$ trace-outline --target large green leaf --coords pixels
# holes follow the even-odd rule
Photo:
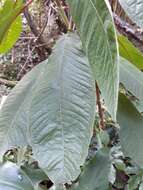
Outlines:
[[[79,181],[70,189],[73,190],[108,190],[109,188],[109,184],[108,177],[110,169],[109,152],[109,150],[104,148],[104,149],[99,150],[96,154],[94,158],[90,161],[89,162],[85,167],[80,177],[79,176]]]
[[[91,70],[88,61],[83,52],[80,41],[78,36],[74,34],[66,34],[57,43],[54,49],[53,55],[49,59],[48,64],[44,63],[37,69],[28,74],[16,87],[9,96],[0,114],[0,150],[2,153],[7,149],[12,146],[24,145],[28,144],[32,146],[35,160],[37,159],[41,168],[45,171],[51,180],[57,184],[69,182],[76,179],[80,172],[80,167],[84,162],[88,152],[88,148],[92,134],[94,117],[95,117],[95,85]]]
[[[114,120],[116,120],[116,115],[118,96],[119,71],[118,66],[118,55],[116,41],[116,37],[113,24],[112,18],[106,4],[104,0],[67,0],[70,6],[72,15],[75,22],[79,31],[85,52],[88,57],[93,70],[94,75],[97,82],[101,91],[102,97],[104,98],[106,106],[111,115]]]
[[[120,135],[121,143],[125,156],[127,156],[131,157],[131,159],[142,167],[143,167],[143,142],[142,138],[143,132],[143,118],[139,112],[138,112],[134,106],[124,95],[120,94],[119,98],[119,102],[117,118],[120,126]]]
[[[119,0],[120,3],[125,11],[128,15],[136,24],[142,28],[143,28],[143,1],[141,0]]]
[[[129,62],[126,60],[122,58],[120,58],[120,81],[128,91],[130,91],[137,99],[142,100],[143,100],[143,73],[137,68]]]
[[[8,51],[14,44],[17,40],[19,36],[22,29],[22,20],[21,16],[18,16],[21,11],[21,10],[23,7],[23,0],[17,0],[16,2],[13,0],[7,0],[3,3],[5,4],[1,7],[0,8],[0,53],[4,53]]]
[[[2,165],[1,163],[0,168],[0,190],[34,190],[34,189],[30,180],[28,177],[19,167],[12,163],[9,162]]]
[[[81,48],[81,44],[78,37],[75,35],[71,34],[63,37],[57,44],[53,55],[49,61],[49,64],[47,70],[42,77],[38,86],[34,94],[34,97],[31,104],[31,110],[32,114],[31,118],[31,122],[33,137],[33,149],[36,157],[41,163],[41,167],[45,169],[50,178],[56,183],[62,183],[74,180],[80,174],[80,168],[79,166],[83,164],[87,155],[90,138],[92,134],[92,128],[94,119],[95,105],[95,91],[94,80],[87,59],[84,55]],[[42,157],[41,159],[41,153],[44,153]],[[42,122],[42,125],[38,125]]]
[[[119,38],[118,39],[119,47],[120,55],[129,61],[137,67],[142,70],[143,68],[143,55],[129,40],[125,37],[121,35],[117,37]]]

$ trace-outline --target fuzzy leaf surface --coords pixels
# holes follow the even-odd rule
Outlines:
[[[143,129],[143,117],[137,110],[131,102],[127,99],[125,95],[121,94],[119,96],[119,101],[118,112],[117,116],[118,122],[120,126],[120,136],[122,148],[125,156],[129,157],[140,166],[142,167],[143,165],[143,143],[142,139]]]

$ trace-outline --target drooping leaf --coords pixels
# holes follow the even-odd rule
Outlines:
[[[119,37],[118,35],[119,51],[121,56],[126,59],[137,67],[142,70],[143,68],[143,55],[129,40],[125,37],[121,35]]]
[[[126,60],[122,58],[120,58],[120,81],[124,86],[126,89],[126,90],[130,91],[132,95],[134,95],[137,99],[142,100],[143,100],[143,73],[137,68],[129,62]]]
[[[70,190],[108,190],[109,188],[108,176],[110,169],[109,152],[109,150],[104,148],[104,149],[99,150],[99,152],[97,152],[94,158],[90,161],[89,162],[85,167],[78,181]]]
[[[143,116],[139,113],[131,102],[122,94],[120,94],[119,98],[119,102],[117,118],[120,126],[120,135],[121,143],[124,154],[124,155],[129,157],[135,162],[142,167],[143,165],[143,143],[142,139],[143,129]]]
[[[116,120],[116,115],[118,96],[119,71],[118,66],[118,54],[117,50],[115,33],[112,18],[106,4],[104,0],[66,0],[69,4],[73,18],[79,31],[83,46],[90,63],[92,67],[93,72],[98,84],[101,91],[102,97],[104,98],[106,106],[113,119]]]
[[[119,0],[120,3],[122,7],[128,15],[136,24],[142,28],[143,28],[143,1],[141,0]]]
[[[22,20],[21,16],[18,16],[20,12],[23,7],[23,0],[13,1],[15,0],[6,0],[3,6],[1,7],[0,8],[0,53],[4,53],[8,51],[14,44],[17,40],[19,36],[22,29]]]
[[[88,152],[88,148],[92,134],[93,127],[93,123],[95,116],[95,85],[91,70],[88,61],[83,52],[80,41],[78,36],[74,34],[66,34],[56,44],[53,54],[49,59],[48,64],[46,62],[35,71],[33,71],[26,76],[15,88],[9,96],[0,113],[0,148],[1,154],[11,146],[25,145],[27,144],[31,146],[33,150],[34,158],[38,160],[40,166],[47,174],[52,181],[57,184],[69,182],[76,179],[80,172],[80,167],[84,162]]]
[[[1,163],[0,168],[0,190],[34,190],[34,189],[30,180],[28,177],[19,167],[12,163],[9,162],[2,165]]]

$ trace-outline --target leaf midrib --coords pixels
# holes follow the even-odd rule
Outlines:
[[[60,69],[59,67],[59,71],[60,75],[59,73],[60,83],[59,82],[60,86],[60,93],[59,97],[60,101],[59,107],[60,117],[60,124],[61,122],[60,126],[61,124],[62,137],[63,153],[63,167],[61,168],[62,172],[63,173],[65,174],[64,170],[65,166],[65,147],[64,132],[64,126],[62,110],[62,105],[63,99],[62,101],[63,93],[63,87],[64,89],[63,84],[63,76],[64,64],[65,50],[66,42],[66,38],[64,38],[64,42],[62,50],[63,50],[62,53],[62,58],[59,65]]]

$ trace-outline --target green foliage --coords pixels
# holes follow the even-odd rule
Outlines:
[[[125,37],[121,35],[119,35],[118,38],[119,47],[120,55],[124,58],[126,59],[137,67],[141,70],[143,69],[143,55],[129,40]]]
[[[7,51],[11,49],[17,40],[22,30],[22,20],[21,16],[18,16],[12,24],[7,33],[0,44],[0,54],[2,53],[6,53]]]
[[[116,115],[118,96],[119,70],[118,65],[118,53],[116,43],[116,38],[114,30],[114,25],[112,21],[112,18],[106,4],[103,0],[102,1],[96,0],[85,0],[87,1],[79,0],[78,1],[72,0],[67,0],[70,6],[72,15],[75,22],[78,28],[82,42],[83,42],[83,47],[88,57],[96,80],[99,86],[103,98],[106,106],[113,119],[116,120]]]
[[[34,190],[33,186],[30,179],[28,177],[18,166],[15,166],[17,165],[10,162],[6,162],[8,163],[2,164],[0,166],[0,190]]]
[[[22,20],[21,16],[17,16],[20,14],[23,7],[23,0],[19,0],[15,2],[14,0],[7,0],[3,3],[5,4],[1,7],[0,8],[0,44],[0,53],[4,53],[8,51],[14,44],[17,40],[21,32],[22,28]]]
[[[0,190],[4,189],[9,190],[40,190],[44,187],[38,185],[43,179],[55,184],[49,190],[109,190],[110,186],[117,184],[118,188],[135,190],[136,188],[143,189],[142,177],[143,157],[143,143],[142,139],[143,129],[143,117],[140,112],[143,110],[143,76],[142,72],[143,66],[143,56],[124,36],[118,36],[118,40],[120,53],[120,63],[119,60],[117,38],[112,17],[111,9],[107,0],[68,0],[71,15],[76,25],[77,31],[69,32],[61,36],[54,47],[52,55],[46,60],[35,67],[27,74],[23,78],[10,93],[0,112],[0,156],[1,160],[11,160],[17,164],[7,162],[0,165]],[[23,9],[23,1],[4,0],[4,5],[0,10],[0,49],[0,53],[4,53],[10,49],[16,41],[21,31],[21,18],[19,15]],[[142,2],[128,0],[120,1],[129,16],[142,27]],[[93,136],[94,142],[94,152],[92,156],[88,153],[90,143],[93,132],[93,127],[95,120],[100,125],[95,129],[96,137]],[[127,162],[123,159],[124,155],[130,157],[137,168],[137,173],[133,167],[131,172],[127,171]],[[120,124],[120,139],[116,143],[112,137],[114,131],[118,132],[117,125]],[[120,179],[116,182],[118,174],[122,175],[127,178],[128,184],[121,184]],[[119,93],[119,81],[124,87],[128,96]],[[26,147],[29,147],[32,153],[25,160],[25,155]],[[110,156],[110,147],[119,142],[120,141],[123,153],[117,148],[119,145],[112,147]],[[100,91],[105,104],[105,110],[102,110],[102,102],[100,99]],[[37,167],[33,168],[29,162],[30,158],[35,163]],[[61,6],[59,6],[60,12],[66,17]],[[9,159],[7,151],[13,154]],[[134,102],[129,95],[136,97]],[[64,18],[67,24],[69,18]],[[69,24],[72,31],[72,21]],[[98,86],[95,90],[95,83],[96,81]],[[96,112],[96,102],[99,106]],[[60,1],[56,0],[58,6]],[[116,122],[116,111],[117,113],[117,123]],[[106,127],[102,126],[103,121]],[[137,11],[130,11],[133,9]]]
[[[142,101],[143,99],[143,73],[137,68],[129,62],[126,60],[122,58],[120,58],[120,81],[129,92],[133,95],[139,100]]]
[[[95,157],[91,160],[89,162],[85,167],[83,173],[82,171],[80,178],[79,176],[79,181],[69,190],[104,190],[108,190],[109,183],[108,180],[108,175],[110,167],[109,154],[109,150],[105,148],[103,149],[102,149],[96,153]]]
[[[142,167],[143,165],[143,143],[142,139],[143,129],[143,118],[133,105],[125,96],[125,95],[120,94],[119,99],[118,114],[117,116],[119,124],[121,128],[120,130],[120,134],[121,144],[124,152],[126,156],[128,156],[132,158],[134,162],[135,162],[140,166]]]

